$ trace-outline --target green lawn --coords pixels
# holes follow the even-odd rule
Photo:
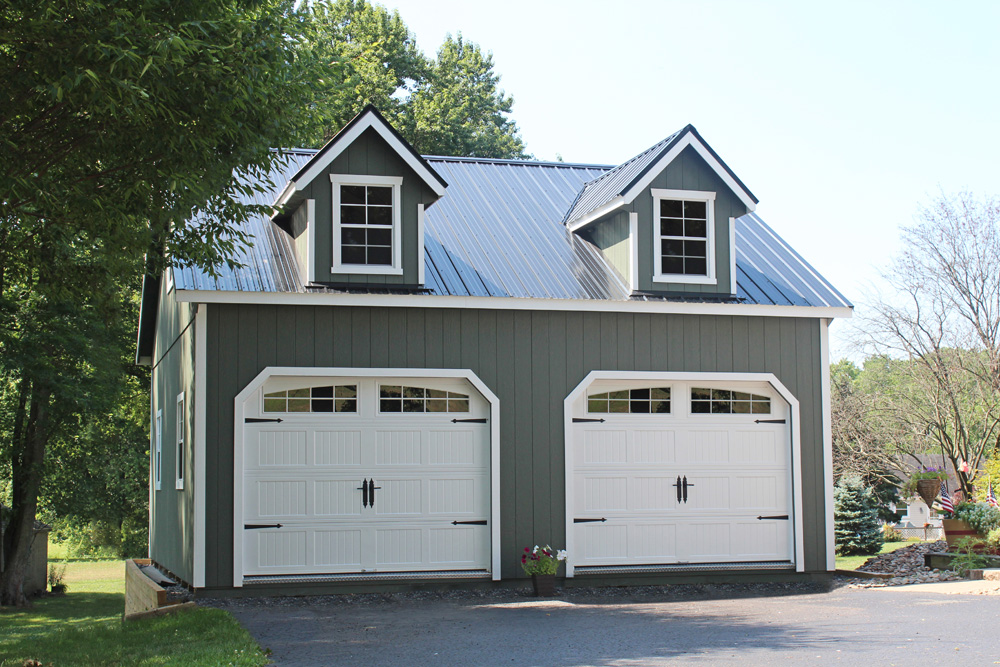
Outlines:
[[[69,593],[60,597],[48,597],[36,600],[33,608],[25,610],[0,609],[0,667],[19,667],[28,659],[35,659],[47,666],[130,666],[134,665],[251,666],[265,665],[269,662],[249,635],[229,613],[215,609],[196,609],[162,617],[122,623],[121,618],[124,607],[124,564],[118,560],[68,563],[65,581]]]
[[[836,556],[836,568],[841,569],[854,570],[863,565],[871,556]],[[898,542],[886,542],[879,553],[883,554],[892,552],[903,547],[913,545],[915,540],[909,540]]]

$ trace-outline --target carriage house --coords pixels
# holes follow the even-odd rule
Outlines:
[[[240,256],[242,267],[214,276],[183,266],[145,279],[138,339],[138,362],[152,365],[150,558],[196,589],[248,594],[310,593],[449,582],[464,585],[521,579],[520,551],[539,542],[567,548],[566,585],[824,577],[834,570],[827,330],[833,317],[850,317],[853,307],[754,213],[757,199],[690,125],[618,166],[421,156],[370,106],[320,150],[290,150],[274,191],[256,202],[272,205],[274,214],[246,225],[254,244]]]

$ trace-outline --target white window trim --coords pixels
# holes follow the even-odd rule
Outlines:
[[[331,174],[332,203],[333,257],[331,272],[337,274],[390,275],[404,275],[401,259],[401,195],[402,177]],[[393,206],[392,241],[392,266],[379,266],[342,264],[341,257],[340,189],[342,185],[373,186],[392,186]]]
[[[161,490],[162,464],[162,424],[163,410],[157,410],[154,425],[154,442],[153,463],[154,489],[157,491]]]
[[[652,218],[653,282],[660,283],[717,285],[715,261],[716,257],[715,246],[715,221],[714,204],[716,192],[706,191],[680,190],[651,188],[652,202]],[[707,214],[706,229],[707,253],[706,260],[707,276],[697,276],[678,274],[665,274],[661,272],[660,246],[659,204],[662,199],[675,200],[702,201],[706,203]]]
[[[182,463],[181,453],[185,445],[185,395],[182,391],[177,397],[176,402],[176,417],[175,422],[176,426],[175,443],[176,441],[175,456],[175,490],[183,490],[185,482],[184,467]]]

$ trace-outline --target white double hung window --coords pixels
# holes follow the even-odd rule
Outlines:
[[[402,275],[401,252],[401,215],[400,206],[402,177],[353,176],[333,174],[331,178],[333,194],[333,273],[396,275]]]
[[[184,392],[177,395],[176,404],[176,426],[175,434],[176,448],[175,463],[176,467],[175,476],[175,489],[180,490],[184,489],[185,465],[185,407]]]
[[[162,433],[163,421],[162,410],[157,410],[154,425],[154,450],[153,457],[154,489],[159,491],[161,488],[162,442]]]
[[[652,189],[653,207],[654,282],[701,284],[716,284],[715,273],[714,192]]]

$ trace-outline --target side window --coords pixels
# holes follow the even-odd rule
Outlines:
[[[179,490],[184,489],[185,459],[185,398],[183,392],[177,396],[176,407],[176,465],[175,488]]]
[[[654,281],[699,284],[715,284],[714,192],[652,189],[653,203]]]
[[[263,399],[263,411],[269,413],[358,413],[357,385],[328,385],[330,386],[308,387],[284,390],[265,393]]]
[[[393,385],[380,385],[379,390],[379,412],[384,413],[411,413],[415,412],[426,413],[466,413],[470,412],[469,395],[460,393],[420,387]]]
[[[671,412],[669,387],[645,388],[626,389],[588,395],[588,413],[609,413],[650,414],[648,413],[666,414]]]
[[[162,409],[157,411],[154,426],[154,449],[153,456],[154,478],[154,487],[157,491],[161,489],[161,473],[162,451]]]
[[[691,388],[691,413],[696,414],[771,414],[770,397],[750,393],[724,389]]]

